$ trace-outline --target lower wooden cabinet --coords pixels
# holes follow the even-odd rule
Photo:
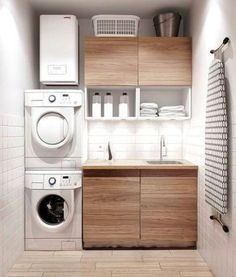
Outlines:
[[[84,172],[83,185],[83,239],[85,247],[96,247],[123,246],[130,243],[132,244],[140,238],[140,185],[139,170],[100,170],[89,170]]]
[[[83,185],[83,242],[85,248],[98,247],[130,247],[134,246],[147,247],[184,247],[195,246],[197,235],[197,169],[175,169],[121,170],[91,170],[84,170]]]
[[[170,170],[159,170],[155,171],[151,170],[143,170],[141,174],[141,240],[144,242],[148,242],[151,244],[155,242],[160,242],[158,246],[162,246],[162,241],[164,246],[190,246],[195,244],[197,237],[197,171],[185,170],[180,170],[176,171]]]

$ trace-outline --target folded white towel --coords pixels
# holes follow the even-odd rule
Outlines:
[[[158,108],[158,104],[156,103],[141,103],[140,107],[143,108],[153,108],[157,109]]]
[[[177,105],[179,106],[164,106],[160,108],[159,109],[160,112],[165,111],[184,111],[185,109],[186,108],[182,105]]]
[[[141,117],[158,117],[158,115],[156,114],[140,114]]]
[[[171,111],[167,110],[169,111],[160,111],[158,112],[164,114],[169,113],[180,113],[181,114],[186,112],[184,111]]]
[[[185,117],[186,115],[186,113],[184,112],[160,112],[159,115],[159,117]]]
[[[144,113],[146,112],[149,113],[157,113],[158,109],[144,108],[140,110],[142,111],[140,112]]]

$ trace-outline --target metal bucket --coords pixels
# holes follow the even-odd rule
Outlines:
[[[178,13],[173,12],[169,12],[167,13],[163,13],[156,15],[153,19],[154,24],[156,32],[156,36],[167,37],[174,37],[178,36],[181,19],[181,15]]]

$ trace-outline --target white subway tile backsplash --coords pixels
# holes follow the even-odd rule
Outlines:
[[[143,136],[141,135],[148,136],[158,136],[159,134],[158,125],[154,123],[150,124],[152,123],[144,123],[140,122],[140,123],[136,129],[136,135],[139,136]]]
[[[116,124],[112,124],[110,127],[111,134],[114,136],[118,136],[123,135],[121,136],[130,135],[134,135],[135,133],[135,124],[132,123],[134,122],[116,122]]]
[[[114,153],[114,159],[119,159],[117,160],[122,159],[122,160],[125,159],[135,159],[136,157],[135,153],[133,152],[118,152]]]
[[[97,135],[99,136],[91,135],[93,136],[89,136],[89,144],[91,143],[95,144],[93,143],[108,143],[108,140],[109,142],[111,137],[109,136],[103,135],[105,136],[101,135]]]
[[[97,136],[101,136],[99,135],[103,136],[107,135],[108,137],[111,133],[111,129],[112,125],[108,122],[94,122],[90,124],[89,133],[92,137],[94,135]]]
[[[137,136],[136,139],[136,143],[143,144],[156,144],[154,143],[158,144],[159,142],[159,140],[158,136],[147,136],[141,135],[143,136]]]
[[[158,143],[152,144],[148,143],[150,144],[139,143],[137,142],[135,146],[136,146],[136,151],[139,152],[153,152],[158,153],[159,151],[158,152],[159,148],[159,144]]]
[[[0,257],[3,265],[1,274],[5,276],[6,273],[24,249],[24,134],[23,117],[19,117],[5,114],[0,116],[0,166],[0,199],[1,197],[0,206]]]
[[[90,155],[89,158],[93,160],[104,160],[105,159],[105,155],[104,152],[101,152],[95,151],[93,152],[92,152],[88,155]]]
[[[104,152],[107,148],[108,141],[110,141],[114,159],[159,159],[160,139],[160,135],[165,135],[168,154],[167,159],[181,159],[183,150],[182,139],[183,123],[176,121],[171,122],[143,121],[121,121],[105,122],[91,121],[88,125],[88,155],[89,159],[104,159]]]
[[[125,143],[113,143],[112,146],[112,151],[115,152],[134,152],[135,150],[135,144]]]
[[[172,136],[178,136],[182,137],[183,129],[183,124],[182,122],[174,121],[168,122],[170,121],[165,121],[167,122],[163,122],[160,124],[159,133],[161,135]]]
[[[111,141],[112,145],[114,143],[124,143],[122,144],[130,143],[128,144],[133,143],[134,145],[135,141],[135,136],[127,135],[120,135],[118,136],[113,136],[111,137]]]

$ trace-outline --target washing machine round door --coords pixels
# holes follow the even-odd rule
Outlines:
[[[62,231],[68,227],[73,219],[74,215],[75,207],[75,203],[74,190],[48,190],[42,189],[44,190],[31,190],[30,198],[31,200],[30,212],[34,221],[34,223],[38,226],[34,227],[41,231],[46,232],[54,233]]]
[[[50,225],[58,225],[63,224],[66,220],[68,216],[68,205],[65,200],[65,199],[58,195],[53,194],[49,195],[48,195],[41,199],[41,200],[38,205],[38,214],[40,218],[45,224]]]
[[[66,228],[70,223],[73,217],[74,209],[74,204],[72,203],[69,204],[66,199],[62,196],[57,194],[47,194],[40,199],[37,204],[37,220],[41,227],[42,227],[47,231],[53,232],[57,232],[62,230]]]
[[[37,115],[37,121],[33,123],[33,135],[38,143],[45,148],[59,148],[63,146],[67,143],[72,140],[73,136],[74,128],[74,117],[73,110],[69,110],[66,114],[55,111],[46,111],[42,113]]]

